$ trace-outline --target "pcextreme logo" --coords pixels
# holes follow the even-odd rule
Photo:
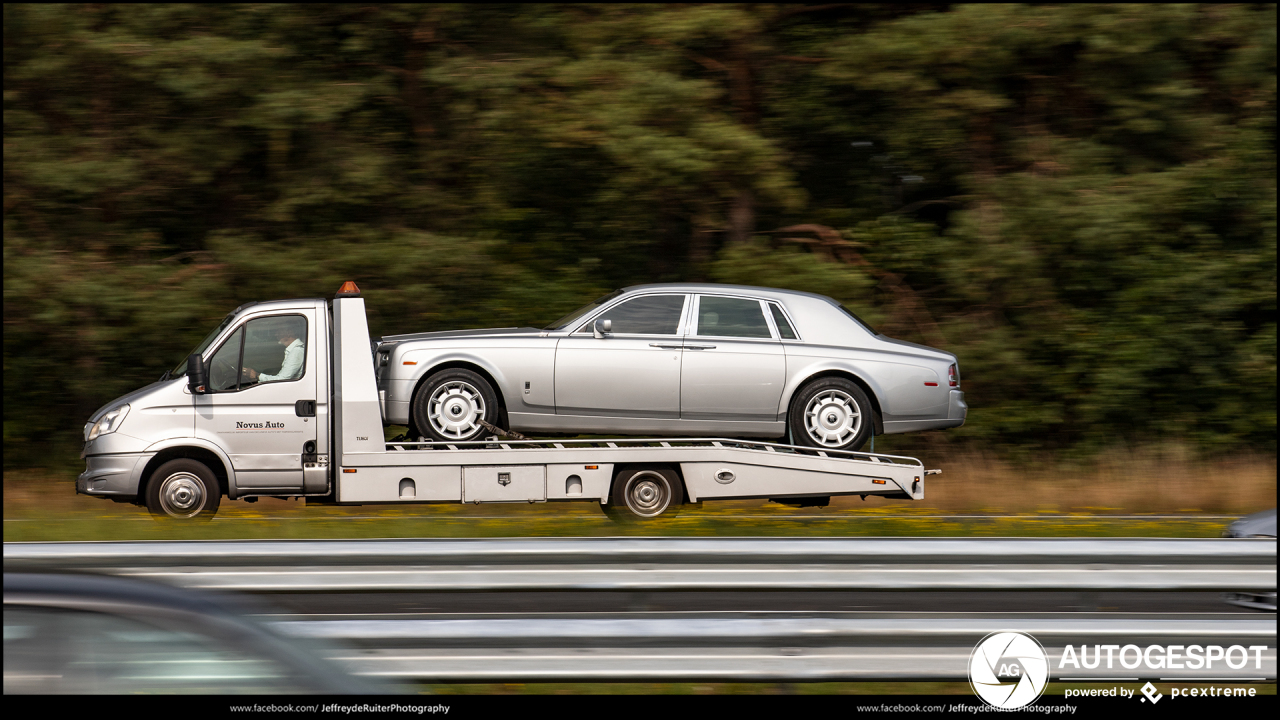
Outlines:
[[[1049,675],[1049,663],[1044,649],[1036,639],[1027,634],[1014,631],[1003,631],[990,634],[982,639],[973,650],[969,665],[969,678],[974,691],[983,701],[994,707],[1007,710],[1021,708],[1037,700],[1043,692]]]

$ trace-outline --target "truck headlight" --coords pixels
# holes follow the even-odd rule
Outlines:
[[[86,442],[92,441],[101,435],[113,432],[121,425],[129,409],[130,405],[126,404],[108,411],[90,426],[86,426]]]

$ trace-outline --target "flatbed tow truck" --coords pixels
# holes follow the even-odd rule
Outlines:
[[[155,517],[206,520],[216,513],[222,497],[253,502],[259,497],[306,498],[309,504],[480,503],[534,503],[577,500],[596,502],[618,520],[652,519],[673,514],[681,504],[724,499],[766,498],[789,505],[822,506],[841,494],[922,500],[927,469],[915,458],[724,438],[515,439],[501,428],[488,440],[468,442],[386,441],[385,407],[377,388],[374,364],[377,342],[371,343],[364,301],[354,283],[347,282],[330,302],[323,299],[286,300],[247,304],[233,311],[187,360],[185,376],[169,377],[105,405],[85,425],[85,472],[78,477],[76,492],[146,506]],[[305,359],[297,380],[216,391],[219,358],[230,352],[237,375],[247,364],[244,338],[255,332],[254,320],[302,318]]]

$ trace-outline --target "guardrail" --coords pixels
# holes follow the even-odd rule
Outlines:
[[[645,681],[708,680],[715,681],[966,680],[972,648],[987,634],[1002,629],[1030,633],[1042,643],[1050,660],[1050,680],[1096,677],[1191,681],[1211,676],[1220,681],[1272,681],[1276,679],[1275,617],[1169,619],[1145,617],[1082,618],[977,617],[973,618],[800,617],[771,616],[715,617],[683,616],[673,617],[566,618],[290,621],[274,623],[283,634],[345,644],[349,650],[332,654],[331,659],[362,675],[420,681],[467,682],[640,680]],[[1065,644],[1123,645],[1267,646],[1256,658],[1250,649],[1246,663],[1233,669],[1220,660],[1211,668],[1146,669],[1062,667],[1059,662]]]
[[[308,592],[606,590],[887,590],[1274,591],[1276,587],[1276,544],[1267,539],[852,538],[539,538],[535,539],[219,541],[73,543],[5,543],[5,569],[40,568],[100,572],[160,580],[183,586],[249,592]]]
[[[181,586],[251,592],[377,593],[399,591],[764,591],[918,590],[1237,591],[1275,592],[1276,544],[1266,539],[762,538],[543,538],[531,539],[5,543],[5,570],[87,571],[153,579]],[[889,680],[964,680],[972,647],[988,632],[1017,629],[1035,636],[1055,659],[1068,644],[1266,647],[1243,666],[1145,671],[1051,667],[1051,679],[1085,681],[1092,674],[1160,680],[1272,681],[1276,678],[1275,615],[1230,614],[1195,616],[1120,615],[1100,613],[945,616],[940,613],[677,613],[658,614],[395,617],[276,620],[279,632],[345,645],[331,657],[357,674],[424,682],[671,680],[744,681]]]

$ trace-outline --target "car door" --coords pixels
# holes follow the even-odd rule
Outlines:
[[[661,293],[629,298],[595,315],[568,336],[559,340],[556,353],[555,376],[556,413],[562,415],[593,415],[641,418],[678,418],[680,410],[680,382],[682,347],[682,321],[688,296],[683,294]],[[592,329],[596,319],[609,319],[613,328],[602,338],[595,338]]]
[[[302,454],[307,443],[317,441],[317,359],[311,349],[316,347],[315,309],[304,309],[250,317],[226,339],[210,358],[208,393],[195,396],[197,435],[214,440],[227,451],[235,471],[238,491],[266,489],[300,490],[303,486]]]
[[[786,359],[782,345],[766,318],[767,309],[759,299],[704,294],[697,296],[692,330],[685,339],[681,383],[681,418],[711,420],[776,420],[786,371]]]

